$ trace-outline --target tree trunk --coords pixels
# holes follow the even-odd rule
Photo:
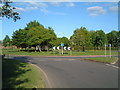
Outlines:
[[[41,46],[40,45],[38,46],[39,52],[41,52]]]
[[[85,47],[83,45],[83,53],[85,51]]]
[[[35,53],[36,51],[36,45],[35,47]]]
[[[48,46],[46,46],[47,51],[48,53]]]

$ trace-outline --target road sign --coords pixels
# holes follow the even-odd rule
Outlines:
[[[64,45],[62,42],[61,44],[62,48]]]
[[[111,44],[107,44],[106,47],[111,47]]]
[[[64,47],[64,50],[67,50],[67,47]]]
[[[69,50],[71,50],[71,47],[66,48]]]
[[[60,48],[58,45],[57,49],[59,50]]]
[[[56,48],[54,45],[53,49],[55,50]]]

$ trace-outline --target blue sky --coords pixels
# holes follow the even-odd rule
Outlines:
[[[21,28],[24,28],[28,22],[29,23],[31,21],[36,20],[41,24],[45,26],[46,28],[50,26],[51,27],[53,28],[58,37],[60,37],[65,36],[69,38],[73,33],[73,32],[76,28],[80,28],[81,26],[86,27],[88,31],[93,30],[100,30],[100,29],[104,30],[105,33],[107,33],[113,30],[118,30],[118,9],[117,4],[119,3],[113,2],[29,2],[25,3],[21,2],[15,2],[10,5],[17,7],[16,8],[16,12],[17,10],[20,14],[21,19],[16,22],[15,22],[11,19],[2,18],[2,36],[0,39],[0,40],[4,38],[5,36],[6,35],[12,36],[13,32]]]

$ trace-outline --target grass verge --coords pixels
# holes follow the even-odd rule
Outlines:
[[[24,62],[19,61],[21,60],[4,59],[2,61],[2,79],[3,79],[2,83],[2,87],[5,88],[44,88],[45,86],[45,85],[42,78],[42,74],[39,70],[39,69],[32,65]]]
[[[58,50],[52,51],[47,51],[49,52],[44,51],[40,52],[35,52],[23,51],[19,51],[16,49],[11,50],[13,49],[3,49],[2,52],[4,54],[9,55],[7,54],[12,55],[24,55],[37,56],[69,56],[67,55],[74,56],[88,55],[104,55],[105,53],[105,51],[103,50],[95,50],[97,51],[93,50],[88,50],[90,51],[86,50],[85,52],[79,51],[80,52],[75,51],[74,52],[73,50],[71,55],[70,51],[65,51],[64,49],[64,54],[63,55],[59,53],[59,51]],[[118,52],[116,51],[112,51],[111,54],[114,55],[118,55]],[[110,53],[108,49],[106,52],[106,55],[110,55]]]
[[[85,60],[89,60],[98,62],[109,63],[115,62],[118,58],[116,57],[110,57],[112,58],[108,57],[96,57],[92,58],[82,58]]]

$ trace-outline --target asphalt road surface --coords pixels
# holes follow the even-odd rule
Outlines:
[[[42,69],[46,74],[48,78],[49,82],[48,81],[49,85],[47,83],[47,87],[56,88],[118,88],[118,68],[114,67],[111,66],[104,63],[100,63],[91,61],[85,61],[81,59],[83,58],[75,57],[40,57],[18,56],[8,56],[11,58],[22,60],[24,60],[31,63],[36,65]]]

